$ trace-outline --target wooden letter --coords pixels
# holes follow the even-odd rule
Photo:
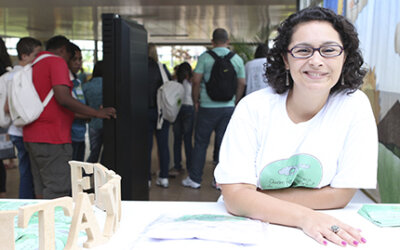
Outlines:
[[[76,202],[76,198],[78,194],[78,193],[82,192],[91,188],[90,181],[90,177],[88,176],[83,177],[83,174],[82,169],[84,169],[85,173],[88,174],[92,174],[93,172],[93,165],[95,164],[76,161],[69,161],[69,162],[71,169],[71,177],[72,197],[75,203]],[[90,193],[89,197],[91,201],[92,205],[94,202],[94,195]]]
[[[39,250],[50,250],[55,249],[55,225],[54,221],[55,207],[62,207],[66,216],[71,216],[72,208],[72,197],[63,197],[60,198],[35,204],[24,206],[19,208],[18,223],[18,227],[22,228],[26,228],[32,215],[36,212],[38,212],[39,224]]]
[[[17,214],[18,216],[18,211],[0,211],[0,250],[15,250],[14,233],[14,218]]]
[[[76,247],[79,233],[81,230],[85,230],[87,235],[88,240],[83,244],[84,247],[89,248],[102,244],[108,240],[103,237],[99,227],[91,204],[87,193],[81,192],[77,196],[77,201],[76,201],[69,234],[68,237],[67,243],[64,249],[66,250],[75,249]]]
[[[93,166],[94,171],[95,199],[94,197],[95,203],[95,205],[100,209],[104,211],[105,209],[105,205],[103,204],[102,197],[100,194],[100,190],[99,189],[111,179],[115,174],[115,172],[107,169],[107,168],[102,165],[96,162]]]
[[[120,186],[121,178],[119,175],[115,175],[115,176],[100,188],[100,195],[107,214],[105,223],[103,231],[103,236],[110,238],[115,232],[119,226],[119,224],[121,217],[121,195]]]

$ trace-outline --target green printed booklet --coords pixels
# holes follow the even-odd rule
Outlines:
[[[400,206],[398,205],[393,205],[371,204],[367,204],[362,206],[363,207],[359,209],[358,213],[362,216],[370,221],[374,224],[381,227],[400,227]]]

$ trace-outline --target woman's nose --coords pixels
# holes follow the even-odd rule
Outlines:
[[[316,67],[321,67],[323,64],[323,58],[319,52],[320,51],[314,51],[313,55],[308,59],[309,66],[310,65]]]

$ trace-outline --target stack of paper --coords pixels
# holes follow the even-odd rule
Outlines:
[[[237,247],[253,248],[261,246],[266,239],[266,231],[268,223],[263,222],[242,217],[238,217],[229,215],[215,214],[192,214],[183,216],[163,215],[151,223],[145,230],[137,242],[135,242],[135,249],[152,249],[151,246],[162,244],[166,246],[177,246],[182,244],[186,245],[187,249],[193,249],[188,246],[194,243],[196,247],[202,246],[202,247],[219,245],[224,246],[230,245],[234,249]]]
[[[400,206],[390,205],[369,204],[367,205],[363,205],[361,209],[359,209],[358,213],[376,225],[383,227],[396,227],[400,226]]]

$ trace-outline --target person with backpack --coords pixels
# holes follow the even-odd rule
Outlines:
[[[213,31],[212,40],[213,49],[205,52],[199,58],[194,73],[192,84],[192,94],[193,104],[197,113],[197,117],[195,129],[195,143],[188,175],[182,182],[182,185],[191,188],[200,188],[201,184],[207,149],[212,132],[215,131],[217,149],[219,147],[235,106],[239,101],[243,95],[245,84],[245,70],[242,58],[228,49],[229,39],[227,31],[221,28],[218,28]]]
[[[17,155],[18,159],[19,178],[19,199],[31,199],[35,198],[33,180],[28,152],[25,148],[23,140],[23,128],[11,124],[8,130],[8,133],[12,142],[17,149],[18,153]],[[40,51],[42,51],[42,43],[38,40],[34,38],[30,37],[22,37],[17,44],[18,61],[18,65],[14,66],[13,70],[11,74],[18,70],[22,70],[23,67],[29,63],[31,63]]]
[[[169,129],[170,124],[168,120],[163,120],[161,128],[157,128],[158,122],[157,90],[163,85],[163,80],[159,65],[157,49],[155,44],[150,43],[148,46],[148,123],[148,157],[150,166],[149,173],[149,188],[151,185],[151,158],[154,133],[156,137],[160,167],[160,171],[156,181],[156,185],[166,188],[169,186],[168,174],[170,158],[168,145]],[[162,67],[166,74],[168,79],[171,79],[170,73],[164,65]]]
[[[79,113],[86,116],[107,119],[116,118],[116,111],[113,107],[101,108],[97,110],[83,104],[74,98],[71,93],[73,85],[70,79],[69,71],[67,63],[71,56],[69,50],[70,42],[66,37],[58,35],[49,39],[46,45],[46,51],[40,52],[37,58],[39,58],[46,53],[50,55],[34,64],[32,68],[32,81],[37,93],[42,101],[45,99],[49,92],[53,91],[54,95],[45,107],[38,118],[31,123],[23,126],[23,137],[25,146],[29,154],[34,182],[35,194],[37,198],[52,199],[71,195],[71,185],[70,168],[68,161],[72,160],[71,131],[72,123],[74,119],[74,113]]]

